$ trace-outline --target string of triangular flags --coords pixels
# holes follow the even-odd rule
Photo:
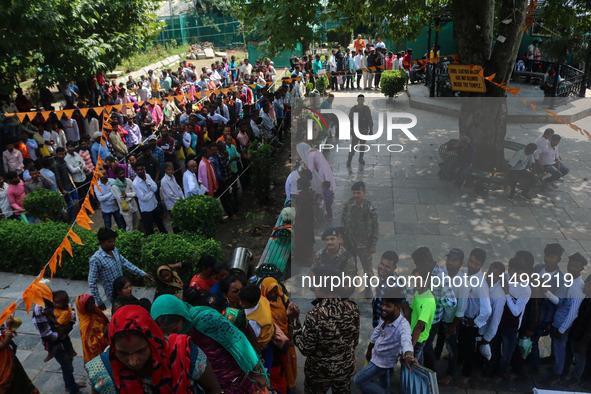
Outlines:
[[[4,310],[0,316],[0,326],[8,317],[8,316],[15,313],[18,301],[22,299],[25,305],[25,308],[28,314],[33,304],[44,305],[43,299],[52,300],[52,294],[51,290],[48,286],[41,282],[45,274],[47,268],[49,268],[52,279],[59,266],[61,267],[62,259],[65,250],[72,258],[73,256],[71,241],[79,245],[84,245],[81,239],[73,230],[74,224],[91,231],[90,223],[93,223],[88,214],[88,212],[94,213],[90,200],[90,192],[94,197],[95,193],[93,186],[97,186],[100,191],[99,181],[100,173],[104,161],[98,156],[89,191],[83,201],[79,212],[74,222],[48,262],[41,270],[39,274],[31,284],[24,290],[19,299],[12,303]],[[105,146],[107,138],[106,130],[112,129],[110,122],[109,116],[106,111],[101,111],[103,118],[103,123],[101,145]]]
[[[17,116],[21,123],[26,119],[32,121],[39,113],[43,118],[45,122],[53,112],[59,120],[63,118],[70,119],[73,115],[77,109],[83,117],[87,116],[88,111],[92,109],[98,115],[104,112],[110,114],[114,108],[119,112],[125,107],[131,110],[136,104],[140,106],[146,103],[153,105],[162,103],[163,98],[158,98],[124,104],[111,105],[102,107],[96,107],[72,109],[52,111],[23,112],[13,113],[4,113],[5,117]],[[171,96],[179,103],[183,103],[187,99],[193,101],[206,99],[212,94],[218,95],[221,93],[225,95],[230,91],[236,91],[242,87],[235,86],[226,88],[218,89],[212,91],[192,92],[186,94]],[[244,85],[256,90],[257,84]],[[276,83],[273,81],[269,81],[265,84],[270,85]],[[171,99],[166,97],[163,99]]]
[[[511,94],[516,96],[521,89],[520,88],[512,87],[505,83],[500,83],[493,81],[497,73],[484,77],[484,69],[480,69],[480,70],[477,74],[494,85],[506,91]],[[543,109],[544,112],[553,118],[560,123],[566,124],[572,129],[579,132],[581,135],[585,135],[591,139],[591,133],[588,131],[566,120],[561,117],[556,113],[547,109]],[[537,106],[521,97],[519,97],[523,104],[532,108],[536,113],[537,109]],[[480,66],[474,65],[466,65],[466,67],[475,73]]]

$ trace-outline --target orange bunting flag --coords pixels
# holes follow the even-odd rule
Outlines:
[[[521,97],[520,98],[524,105],[528,105],[525,99]]]
[[[53,302],[53,297],[51,289],[46,285],[40,282],[40,278],[36,278],[22,294],[23,302],[24,302],[27,313],[29,313],[33,303],[40,305],[45,305],[45,299]]]
[[[219,89],[218,91],[217,89],[213,91],[212,94],[215,94],[216,96],[219,95]]]
[[[532,108],[535,112],[536,110],[536,105],[532,104],[534,103],[529,103],[529,104]]]
[[[90,223],[93,223],[91,219],[89,218],[87,213],[85,209],[81,209],[76,218],[76,223],[80,226],[87,229],[87,230],[91,230]],[[69,240],[68,243],[69,245]]]
[[[48,264],[50,269],[51,277],[52,280],[53,278],[54,273],[57,271],[57,266],[58,258],[57,253],[54,253],[54,254],[51,258]]]
[[[182,95],[178,95],[174,97],[177,101],[182,102],[184,100],[184,96]]]
[[[510,93],[514,95],[518,95],[516,94],[522,89],[518,88],[506,88],[505,90]]]
[[[4,310],[0,316],[0,325],[2,325],[10,315],[14,314],[14,313],[16,310],[17,304],[14,302],[11,304],[6,308]]]
[[[192,95],[193,94],[185,94],[184,97],[188,99],[191,99]]]
[[[94,214],[95,212],[93,208],[92,207],[92,203],[91,205],[90,200],[87,194],[87,196],[85,199],[83,205],[82,203],[83,208],[84,208],[91,212],[91,214]]]
[[[493,74],[487,77],[484,78],[490,82],[492,82],[492,81],[496,75],[496,73]]]
[[[62,244],[64,249],[69,253],[72,258],[73,256],[72,247],[70,242],[67,236],[63,238]]]
[[[122,108],[123,104],[117,104],[119,105],[115,105],[112,107],[118,111],[116,112],[120,112]]]
[[[4,116],[7,117],[11,117],[16,115],[16,113],[5,113]]]
[[[376,71],[376,67],[372,67],[374,66],[368,68],[372,71]]]
[[[113,106],[105,106],[104,109],[106,113],[106,114],[110,114],[113,108]]]
[[[148,103],[152,105],[154,105],[156,100],[155,99],[151,99],[146,101],[148,102]]]
[[[41,111],[43,112],[39,112],[42,116],[45,122],[46,121],[47,121],[52,111]]]
[[[86,117],[88,112],[90,108],[79,108],[79,110],[83,117]]]
[[[68,234],[72,240],[73,241],[78,244],[80,245],[84,245],[79,236],[74,232],[72,228],[69,229]]]
[[[66,119],[70,119],[72,116],[74,112],[73,108],[68,110],[62,110],[64,116],[65,114]],[[58,117],[59,119],[59,116]]]
[[[104,108],[102,107],[96,107],[92,108],[94,112],[98,115],[100,115],[103,111]]]
[[[16,114],[19,119],[22,124],[24,120],[26,118],[28,118],[28,114],[24,112],[20,112]]]

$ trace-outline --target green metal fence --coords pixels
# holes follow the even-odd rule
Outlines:
[[[188,45],[201,42],[210,42],[217,47],[229,48],[244,45],[241,26],[239,21],[231,17],[218,16],[217,14],[206,14],[200,15],[183,14],[170,17],[161,18],[160,20],[166,23],[166,28],[161,31],[155,40],[155,44],[161,44],[163,45],[172,43]]]

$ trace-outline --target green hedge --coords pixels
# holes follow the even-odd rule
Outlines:
[[[398,92],[403,91],[406,83],[407,76],[405,70],[385,70],[381,75],[380,83],[381,91],[385,96],[390,97],[394,97]]]
[[[172,225],[179,228],[181,231],[201,235],[208,238],[214,238],[223,218],[222,208],[218,199],[207,195],[197,195],[187,198],[178,200],[174,205],[171,212]]]
[[[24,223],[17,220],[0,220],[0,271],[36,275],[49,260],[69,230],[69,224],[52,222],[33,224]],[[205,252],[219,259],[223,257],[220,244],[214,240],[186,233],[176,234],[154,234],[145,239],[139,231],[128,232],[120,231],[116,246],[124,257],[137,266],[154,275],[157,267],[163,264],[190,261],[196,262]],[[72,242],[73,258],[64,250],[62,265],[54,276],[71,279],[87,279],[89,258],[100,248],[95,232],[75,226],[74,230],[84,244],[83,246]]]

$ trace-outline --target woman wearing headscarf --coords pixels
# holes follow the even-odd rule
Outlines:
[[[165,294],[169,294],[176,295],[184,290],[184,284],[177,272],[172,269],[178,267],[183,268],[183,263],[179,263],[174,265],[164,265],[160,266],[157,270],[156,281],[156,288],[155,299],[161,295]]]
[[[108,353],[102,353],[85,365],[94,391],[101,393],[119,393],[123,394],[154,393],[166,394],[179,393],[220,393],[220,386],[204,353],[185,335],[172,335],[167,339],[145,309],[139,306],[130,305],[119,308],[113,317],[109,327],[110,349]]]
[[[189,334],[193,340],[205,353],[210,361],[222,389],[222,393],[253,393],[259,390],[265,390],[268,383],[264,368],[256,352],[243,333],[218,312],[207,306],[192,306],[171,295],[162,295],[155,300],[151,310],[152,317],[165,333],[178,333]]]
[[[90,295],[82,294],[76,297],[76,310],[78,317],[82,344],[84,355],[84,362],[87,363],[100,354],[109,344],[107,336],[107,330],[109,326],[109,321],[100,308],[96,304],[94,298]]]
[[[261,295],[269,301],[274,322],[287,336],[291,340],[292,334],[287,311],[289,304],[288,298],[284,293],[282,287],[276,279],[272,277],[268,277],[263,280],[260,285]],[[296,386],[297,372],[297,355],[294,347],[291,343],[286,352],[281,355],[281,375],[285,377],[286,384],[288,391],[294,391]],[[271,380],[274,381],[274,376],[275,368],[271,368]]]

